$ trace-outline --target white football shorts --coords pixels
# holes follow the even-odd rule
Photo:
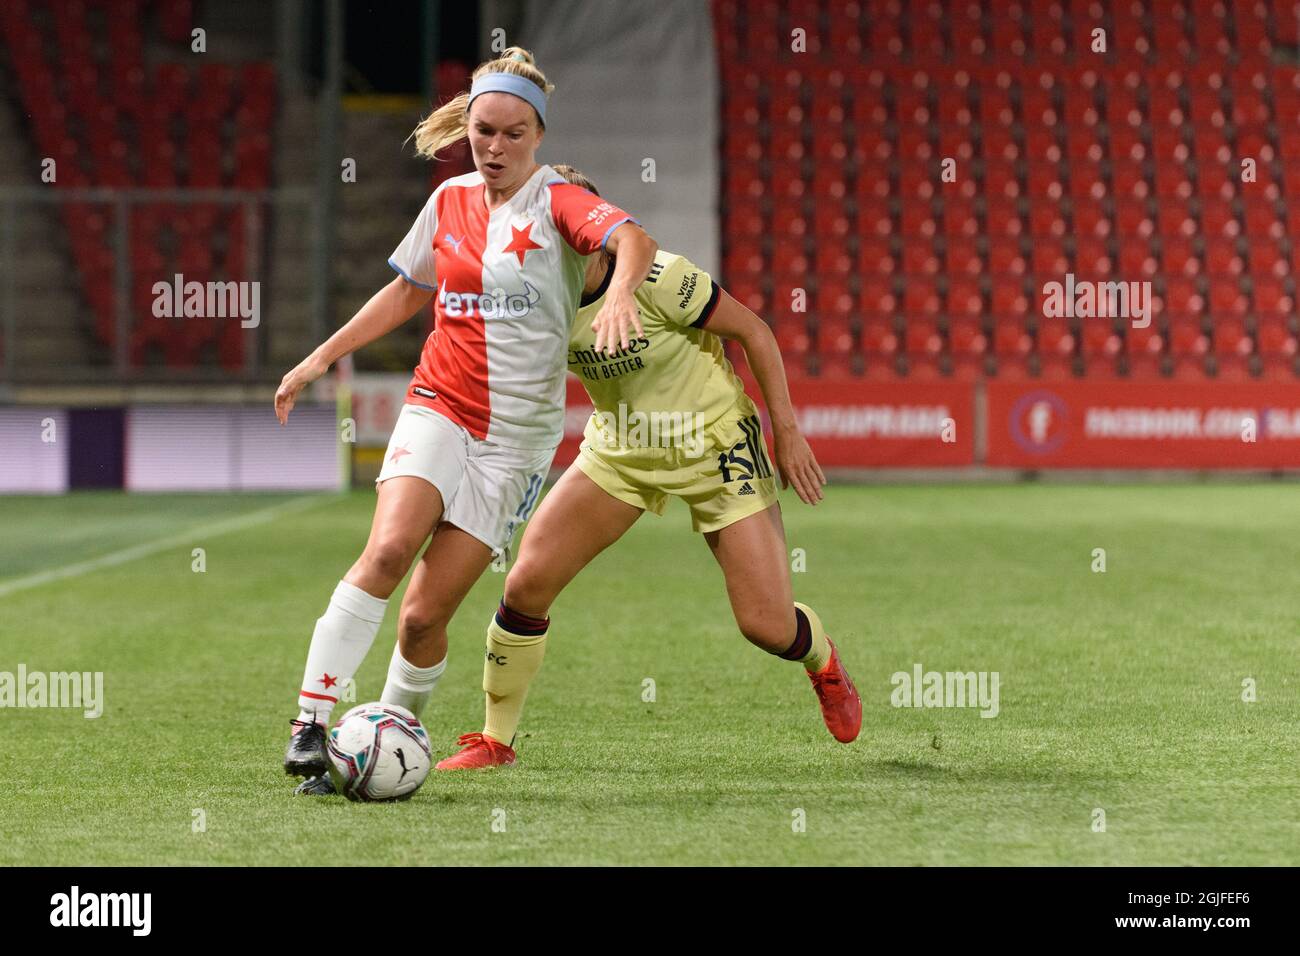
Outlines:
[[[488,545],[494,554],[508,553],[515,531],[524,524],[536,506],[556,449],[519,449],[476,438],[460,426],[432,409],[410,403],[404,404],[394,428],[376,485],[392,477],[409,476],[421,477],[437,487],[444,501],[443,519]]]

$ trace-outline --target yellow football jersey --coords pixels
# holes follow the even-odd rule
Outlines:
[[[634,293],[645,335],[631,340],[627,349],[618,349],[609,355],[596,354],[591,324],[600,308],[612,273],[611,267],[601,288],[583,297],[571,329],[567,367],[582,380],[596,411],[587,427],[588,438],[592,438],[593,423],[602,412],[619,420],[663,413],[687,413],[706,429],[727,412],[743,392],[743,385],[725,356],[721,339],[704,328],[722,292],[709,275],[682,256],[659,250],[646,280]]]

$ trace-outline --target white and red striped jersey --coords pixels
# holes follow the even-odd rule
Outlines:
[[[425,344],[405,401],[431,407],[479,438],[518,448],[545,448],[557,445],[562,437],[566,363],[570,325],[583,289],[586,257],[602,248],[617,225],[634,219],[622,210],[562,178],[550,167],[543,164],[508,202],[489,213],[485,205],[483,177],[476,172],[446,180],[436,189],[388,263],[409,282],[435,293],[435,327]]]

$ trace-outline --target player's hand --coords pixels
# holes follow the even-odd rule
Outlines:
[[[319,362],[310,356],[284,376],[274,398],[275,413],[281,425],[285,425],[298,396],[304,387],[322,376],[328,368]]]
[[[604,303],[592,323],[591,328],[596,335],[594,346],[597,352],[613,351],[616,346],[626,349],[630,343],[629,331],[634,329],[637,336],[644,336],[634,295],[627,291],[610,288],[605,297]]]
[[[774,436],[776,462],[783,489],[793,486],[801,500],[813,506],[824,497],[822,488],[826,483],[826,478],[805,438],[797,427],[783,431],[777,431]]]

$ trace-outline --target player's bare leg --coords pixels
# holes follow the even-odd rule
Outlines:
[[[414,476],[396,476],[378,485],[376,509],[369,538],[362,554],[344,577],[345,581],[386,600],[405,576],[421,546],[428,539],[443,514],[444,506],[440,491],[428,481]]]
[[[784,530],[778,503],[765,510],[703,535],[724,573],[729,598],[738,627],[746,638],[759,647],[781,658],[803,662],[816,692],[827,728],[841,743],[855,740],[861,726],[861,700],[817,614],[811,608],[793,601]]]
[[[412,561],[443,512],[442,496],[435,486],[419,477],[401,476],[382,481],[377,490],[377,501],[369,538],[362,554],[336,588],[325,612],[316,622],[299,697],[299,716],[291,722],[294,729],[284,760],[286,773],[303,776],[322,775],[326,770],[325,729],[341,688],[353,676],[369,649],[382,622],[388,599],[409,568]]]
[[[511,746],[530,682],[540,668],[549,624],[548,611],[558,595],[589,562],[626,532],[644,511],[609,495],[577,467],[570,467],[546,496],[537,513],[526,525],[517,560],[507,576],[503,600],[488,630],[488,645],[484,676],[487,716],[483,732],[460,736],[461,751],[437,764],[438,770],[471,769],[513,764],[516,756]]]
[[[507,577],[504,598],[509,608],[533,617],[545,617],[554,601],[580,571],[600,553],[621,538],[643,514],[643,510],[611,496],[577,467],[569,467],[545,497],[537,512],[526,525],[517,558]]]
[[[706,532],[704,538],[723,571],[728,595],[738,627],[747,640],[769,653],[780,655],[787,651],[796,635],[796,622],[789,569],[787,562],[784,531],[778,503],[767,509],[739,520],[718,531]]]
[[[400,705],[420,716],[446,663],[448,646],[447,627],[464,599],[492,560],[492,551],[486,544],[455,525],[443,521],[436,528],[429,544],[417,565],[404,595],[399,612],[398,637],[381,702]]]
[[[491,550],[479,540],[456,526],[441,521],[435,529],[429,544],[417,565],[405,593],[399,614],[398,641],[392,656],[381,702],[400,705],[420,717],[445,667],[447,652],[447,625],[475,582],[482,574],[491,559]],[[330,775],[322,773],[308,779],[295,790],[296,795],[327,796],[336,792]]]

